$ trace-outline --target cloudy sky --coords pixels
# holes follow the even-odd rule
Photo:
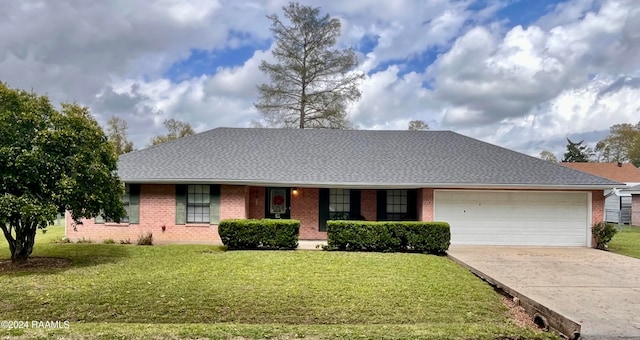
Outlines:
[[[362,99],[350,107],[349,118],[361,129],[406,129],[410,120],[423,119],[433,130],[451,130],[535,156],[547,148],[561,157],[568,137],[593,144],[606,135],[611,124],[640,122],[640,0],[428,0],[374,0],[330,1],[308,0],[300,3],[319,7],[342,22],[340,46],[356,48],[366,78],[361,84]],[[171,118],[189,122],[198,132],[217,127],[246,127],[260,116],[253,106],[256,99],[256,85],[268,81],[258,70],[259,61],[271,58],[272,39],[266,14],[279,13],[287,0],[123,0],[101,1],[65,0],[0,1],[0,80],[9,85],[49,95],[53,102],[74,101],[89,106],[101,124],[114,114],[129,122],[129,134],[138,149],[146,146],[153,135],[164,133],[163,120]]]

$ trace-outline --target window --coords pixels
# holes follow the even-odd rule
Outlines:
[[[329,189],[329,219],[348,219],[350,214],[350,189]]]
[[[388,220],[405,220],[408,210],[407,208],[408,204],[408,197],[407,190],[387,190],[386,195],[387,195],[386,204],[386,211]]]
[[[209,223],[210,219],[210,185],[188,185],[187,192],[187,223]]]
[[[121,217],[120,223],[129,224],[139,224],[139,214],[140,192],[140,184],[125,184],[125,193],[121,198],[126,215],[122,219]],[[103,219],[101,215],[95,217],[95,223],[100,224],[105,223],[114,223],[114,221],[107,219]]]

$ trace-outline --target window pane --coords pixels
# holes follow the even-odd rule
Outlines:
[[[209,217],[210,189],[210,185],[188,185],[187,206],[187,222],[196,223],[202,223],[209,222]]]
[[[386,207],[389,219],[403,219],[408,210],[407,205],[408,200],[407,197],[407,190],[388,190],[387,193],[387,207]]]
[[[350,189],[345,189],[337,188],[335,189],[330,189],[329,198],[329,211],[333,213],[330,217],[337,217],[344,216],[344,213],[348,213],[350,210]]]

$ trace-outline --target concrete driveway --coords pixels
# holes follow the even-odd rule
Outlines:
[[[498,286],[513,296],[519,297],[524,307],[531,312],[539,314],[552,327],[571,337],[573,332],[579,332],[583,339],[640,339],[640,260],[589,248],[533,247],[451,246],[448,252],[450,257],[489,282]]]

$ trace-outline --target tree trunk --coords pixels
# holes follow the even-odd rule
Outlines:
[[[29,256],[32,253],[35,240],[37,223],[32,222],[28,223],[24,223],[18,222],[15,228],[16,237],[13,239],[10,234],[7,240],[10,247],[12,264],[17,265],[26,263]],[[7,236],[7,232],[5,230],[5,236]]]
[[[33,242],[31,242],[31,245],[24,245],[21,247],[16,247],[14,251],[12,252],[11,256],[11,260],[14,265],[18,265],[26,263],[30,254],[31,254],[33,247]]]

